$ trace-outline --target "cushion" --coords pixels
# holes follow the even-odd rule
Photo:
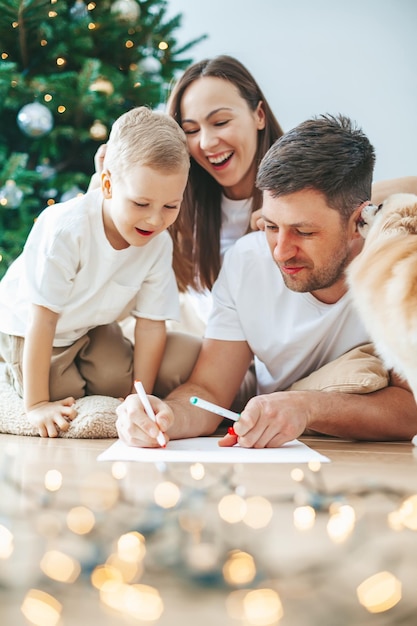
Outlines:
[[[361,394],[373,392],[388,386],[389,382],[389,374],[382,362],[375,354],[373,344],[366,344],[353,349],[335,360],[323,366],[318,370],[313,372],[308,376],[294,383],[288,390],[316,390],[334,392],[354,393]]]
[[[97,396],[87,396],[76,401],[77,417],[70,423],[68,431],[60,433],[59,437],[66,438],[91,439],[114,438],[118,437],[115,424],[116,420],[116,409],[120,402],[117,398],[95,395]],[[23,400],[7,382],[4,373],[4,365],[0,363],[0,433],[8,434],[38,436],[37,430],[30,422],[25,414]]]

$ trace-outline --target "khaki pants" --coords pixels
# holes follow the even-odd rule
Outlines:
[[[89,395],[105,395],[115,397],[124,397],[131,391],[133,380],[133,348],[129,340],[124,337],[119,324],[115,323],[94,328],[71,345],[64,347],[54,347],[52,351],[49,386],[51,401],[62,399],[68,396],[79,398]],[[23,354],[24,338],[4,334],[0,332],[0,353],[6,363],[6,375],[18,394],[23,398],[22,358]]]

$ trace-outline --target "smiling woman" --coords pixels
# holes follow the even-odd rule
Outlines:
[[[246,68],[233,57],[223,55],[210,59],[206,59],[190,66],[176,84],[168,102],[168,111],[185,131],[191,158],[190,173],[179,218],[170,230],[174,240],[174,270],[181,290],[194,289],[198,291],[210,290],[218,274],[225,251],[241,236],[251,229],[251,214],[261,207],[261,195],[255,186],[256,171],[263,156],[283,132],[258,84]]]

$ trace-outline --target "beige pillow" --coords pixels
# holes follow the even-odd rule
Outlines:
[[[71,422],[68,431],[60,433],[61,438],[92,438],[96,439],[105,438],[118,438],[115,424],[116,420],[116,407],[121,403],[118,399],[105,396],[87,396],[76,401],[77,417]],[[4,365],[0,365],[0,433],[8,434],[33,436],[37,435],[37,429],[30,423],[25,414],[23,400],[7,382],[4,375]]]
[[[389,374],[382,362],[375,354],[373,344],[367,344],[353,349],[335,360],[325,365],[308,376],[294,383],[288,390],[308,390],[333,391],[362,394],[373,392],[388,386],[389,382]]]

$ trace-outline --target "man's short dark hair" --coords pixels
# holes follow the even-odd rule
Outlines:
[[[355,208],[365,201],[370,199],[375,156],[374,148],[364,133],[346,116],[325,114],[307,120],[286,133],[274,143],[263,158],[258,170],[256,184],[259,189],[269,191],[273,197],[289,194],[306,189],[314,189],[324,194],[330,207],[339,211],[347,220]]]

